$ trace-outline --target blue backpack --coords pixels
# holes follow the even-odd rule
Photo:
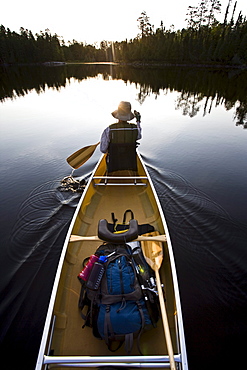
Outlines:
[[[87,309],[86,314],[82,313],[86,325],[92,327],[94,335],[98,338],[104,339],[108,347],[111,351],[115,351],[125,342],[125,351],[129,354],[132,349],[134,338],[137,338],[137,345],[141,354],[140,345],[140,337],[143,332],[156,326],[159,316],[159,309],[154,276],[153,272],[146,262],[141,250],[140,244],[136,242],[136,246],[133,250],[128,244],[113,244],[109,243],[101,245],[96,251],[95,254],[106,261],[101,263],[100,284],[98,278],[94,277],[93,269],[89,277],[87,282],[81,280],[82,286],[79,307],[83,312],[86,305]]]

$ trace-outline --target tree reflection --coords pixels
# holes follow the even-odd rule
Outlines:
[[[236,110],[235,114],[234,119],[238,120],[236,122],[236,126],[241,125],[243,125],[243,128],[247,128],[247,123],[246,119],[247,115],[247,100],[246,98],[245,102],[239,102],[239,106],[236,109]]]
[[[188,115],[191,117],[192,117],[196,116],[200,109],[200,107],[199,103],[202,99],[203,98],[200,94],[192,94],[189,92],[182,92],[178,98],[177,99],[177,104],[175,108],[178,109],[182,109],[183,115]]]
[[[64,87],[69,83],[70,79],[74,78],[80,81],[91,77],[95,77],[101,75],[104,80],[113,79],[120,80],[135,84],[139,90],[137,96],[137,100],[142,104],[147,97],[154,94],[157,97],[161,92],[165,94],[170,91],[178,91],[179,95],[175,104],[175,109],[181,110],[183,115],[194,117],[202,110],[204,116],[211,113],[212,106],[224,105],[226,110],[235,109],[234,114],[234,120],[236,124],[247,128],[247,101],[246,84],[247,70],[222,70],[182,67],[178,66],[174,67],[149,67],[141,65],[137,66],[128,66],[104,64],[76,64],[56,67],[35,66],[9,67],[0,67],[0,102],[8,98],[13,99],[26,94],[34,88],[38,94],[50,88],[59,90]]]

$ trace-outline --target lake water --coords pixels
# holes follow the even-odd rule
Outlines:
[[[0,162],[1,210],[1,245],[0,250],[1,278],[0,283],[1,355],[12,354],[8,369],[14,369],[16,364],[26,363],[25,369],[33,369],[38,349],[54,274],[65,234],[80,195],[60,190],[60,181],[71,173],[75,176],[86,178],[91,172],[100,156],[99,148],[86,164],[73,172],[66,161],[67,157],[79,148],[98,142],[104,128],[115,121],[111,114],[121,100],[130,101],[133,109],[140,111],[142,118],[143,137],[140,142],[139,150],[151,175],[167,219],[173,243],[181,296],[189,365],[190,369],[213,369],[217,360],[222,369],[235,368],[243,363],[247,331],[247,216],[247,71],[209,70],[193,68],[138,68],[107,65],[72,65],[59,67],[12,67],[0,69],[0,99],[1,155]]]

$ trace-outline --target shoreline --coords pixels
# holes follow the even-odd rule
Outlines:
[[[154,61],[150,62],[145,61],[125,62],[122,61],[118,62],[105,61],[81,62],[69,62],[50,61],[52,62],[30,63],[6,63],[0,64],[0,67],[26,66],[36,66],[55,67],[59,67],[69,65],[104,65],[121,66],[125,67],[126,66],[131,66],[137,68],[145,68],[143,67],[152,68],[161,68],[172,67],[193,68],[197,68],[218,69],[234,69],[243,70],[243,71],[247,69],[247,64],[236,65],[228,64],[223,64],[219,63],[215,64],[203,63],[178,63],[158,62]]]

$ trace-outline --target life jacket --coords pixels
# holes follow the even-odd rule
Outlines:
[[[138,134],[138,129],[136,124],[124,122],[125,121],[120,121],[120,122],[113,124],[109,126],[110,130],[110,142],[116,144],[131,144],[136,143],[137,138]]]
[[[136,152],[136,142],[138,134],[138,129],[136,124],[127,123],[127,122],[120,121],[120,122],[113,124],[109,126],[110,130],[110,142],[108,150],[108,159],[107,157],[108,172],[111,172],[119,170],[130,170],[137,171]]]

